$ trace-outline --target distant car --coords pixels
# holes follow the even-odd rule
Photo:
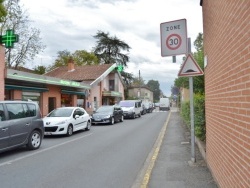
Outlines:
[[[144,104],[142,104],[142,108],[141,115],[145,115],[147,112],[147,110]]]
[[[42,122],[39,106],[36,102],[18,101],[0,101],[0,152],[10,150],[21,146],[26,145],[28,149],[34,150],[39,148],[42,142],[44,134],[44,130],[43,121]]]
[[[137,117],[141,117],[141,114],[143,110],[142,105],[142,101],[140,100],[123,100],[125,101],[120,101],[119,104],[121,107],[123,111],[125,119],[126,118],[131,118],[135,119]]]
[[[90,130],[91,126],[91,118],[89,114],[83,108],[79,107],[60,107],[50,112],[47,116],[43,118],[45,130],[45,135],[65,135],[70,136],[75,132],[81,130],[86,130],[86,131]]]
[[[116,122],[123,122],[124,120],[123,110],[122,110],[120,106],[114,105],[106,105],[99,107],[92,115],[92,120],[91,118],[92,124],[109,124],[113,125]]]
[[[153,106],[151,102],[144,102],[145,109],[147,113],[151,113],[153,110]]]
[[[154,106],[155,108],[160,106],[160,103],[154,103]]]
[[[159,110],[168,111],[170,110],[170,102],[169,98],[160,98],[159,106]]]

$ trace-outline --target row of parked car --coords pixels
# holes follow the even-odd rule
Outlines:
[[[42,118],[40,111],[39,106],[36,102],[20,101],[0,101],[0,152],[8,150],[25,145],[31,150],[38,149],[42,142],[44,135],[64,135],[71,136],[75,131],[84,130],[89,131],[92,125],[97,124],[113,124],[116,122],[123,122],[125,118],[132,118],[141,117],[143,114],[152,112],[153,108],[146,108],[141,100],[125,100],[116,105],[106,105],[100,107],[90,115],[84,108],[78,107],[64,107],[58,108],[50,112],[46,117]]]

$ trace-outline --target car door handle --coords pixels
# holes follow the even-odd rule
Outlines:
[[[7,128],[2,128],[2,131],[7,131],[9,129]]]
[[[30,124],[31,123],[26,123],[26,126],[29,126]]]

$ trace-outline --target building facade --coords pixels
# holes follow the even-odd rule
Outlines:
[[[207,163],[211,171],[219,186],[225,188],[233,187],[236,188],[250,188],[250,0],[222,0],[218,1],[204,0],[201,3],[203,14],[204,48],[205,76],[206,131],[206,155]]]
[[[150,102],[153,102],[153,93],[148,87],[144,86],[139,87],[133,86],[134,87],[129,87],[128,90],[128,97],[131,98],[135,99],[139,99]]]
[[[63,106],[79,106],[77,102],[79,98],[83,100],[86,96],[87,91],[91,88],[89,84],[82,83],[76,82],[69,80],[52,77],[25,72],[11,69],[7,69],[6,74],[4,80],[4,100],[29,100],[36,101],[39,105],[41,110],[42,116],[44,116],[54,109]]]
[[[116,69],[116,64],[85,66],[75,67],[73,62],[69,62],[68,66],[60,67],[44,75],[35,74],[30,71],[23,71],[5,68],[4,53],[4,47],[1,46],[0,51],[1,52],[0,57],[1,62],[0,67],[1,74],[0,75],[0,100],[30,100],[38,102],[41,110],[42,116],[46,116],[51,111],[56,108],[66,106],[79,106],[85,108],[90,114],[101,105],[113,105],[124,99],[124,85],[123,80],[120,74]]]
[[[69,80],[82,83],[89,84],[91,88],[88,91],[85,98],[83,99],[84,108],[90,113],[97,109],[100,105],[113,105],[124,99],[124,85],[123,80],[120,74],[116,69],[116,64],[91,65],[76,66],[72,60],[69,59],[68,66],[63,66],[55,69],[50,72],[46,73],[46,76],[49,76],[57,78]],[[83,100],[81,100],[78,99],[78,103]]]

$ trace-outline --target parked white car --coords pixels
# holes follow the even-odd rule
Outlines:
[[[75,131],[84,130],[90,130],[91,124],[91,118],[89,114],[82,108],[78,107],[60,107],[50,112],[47,116],[43,118],[45,130],[45,135],[64,135],[71,136]]]

